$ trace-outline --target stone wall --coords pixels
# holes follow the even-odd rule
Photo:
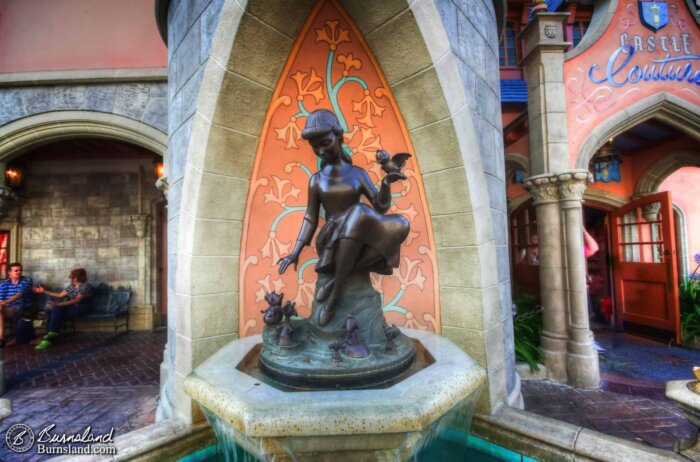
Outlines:
[[[113,286],[132,286],[135,301],[142,288],[139,283],[138,262],[139,242],[129,216],[138,213],[138,167],[133,167],[132,172],[98,173],[66,173],[28,175],[21,195],[20,204],[14,212],[19,214],[20,236],[20,259],[24,265],[26,274],[47,287],[61,288],[67,284],[69,271],[80,266],[87,270],[89,280],[94,286],[103,282]],[[151,186],[150,196],[155,196],[158,192]],[[143,203],[149,204],[148,195]]]
[[[135,83],[103,84],[50,85],[0,88],[0,126],[21,118],[42,113],[61,110],[83,110],[118,114],[147,124],[163,132],[167,130],[167,103],[166,99],[167,87],[166,82],[151,82]]]
[[[515,356],[513,346],[512,310],[508,240],[505,167],[500,98],[498,36],[496,15],[493,0],[458,1],[438,0],[436,4],[449,39],[451,48],[457,59],[458,68],[472,114],[472,119],[478,134],[483,169],[488,191],[497,255],[497,264],[501,311],[500,315],[504,346],[507,389],[510,395],[515,386]]]
[[[168,181],[168,341],[164,355],[161,397],[157,419],[172,417],[175,384],[173,374],[168,373],[167,369],[175,365],[175,356],[178,309],[175,291],[175,279],[177,272],[177,243],[183,180],[194,115],[196,108],[205,67],[210,57],[212,42],[224,0],[171,0],[168,11],[168,57],[169,69],[168,92],[168,160],[166,164],[166,174]]]

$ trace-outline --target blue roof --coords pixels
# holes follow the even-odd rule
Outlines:
[[[528,99],[528,95],[526,82],[523,80],[500,80],[501,94],[501,103],[526,103]]]

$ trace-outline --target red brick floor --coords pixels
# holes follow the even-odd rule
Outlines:
[[[655,387],[644,387],[604,381],[602,390],[583,390],[546,381],[524,381],[522,389],[527,411],[553,418],[575,425],[599,431],[603,433],[663,449],[670,450],[677,439],[685,439],[697,434],[697,429],[687,421],[677,406],[665,398],[663,390]]]
[[[38,352],[31,346],[11,346],[3,349],[7,389],[4,397],[13,401],[13,415],[0,423],[0,461],[28,460],[37,461],[49,458],[29,452],[20,456],[10,451],[4,441],[5,430],[14,423],[25,423],[37,431],[52,423],[56,425],[55,432],[68,433],[80,432],[90,424],[95,434],[108,432],[113,427],[117,436],[154,422],[158,391],[159,369],[166,340],[165,332],[151,333],[132,332],[114,339],[108,336],[80,334],[67,336],[51,348]]]

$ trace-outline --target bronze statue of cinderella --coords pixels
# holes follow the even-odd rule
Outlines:
[[[353,165],[350,157],[343,149],[343,130],[335,114],[329,110],[319,109],[309,115],[301,135],[311,146],[315,155],[320,158],[320,169],[309,180],[307,210],[292,253],[279,260],[279,273],[283,274],[292,263],[296,266],[302,249],[310,243],[318,225],[320,206],[325,210],[326,222],[317,236],[316,245],[319,260],[315,270],[320,273],[329,273],[331,277],[325,283],[317,286],[315,297],[316,301],[323,304],[318,320],[319,326],[325,326],[332,320],[346,280],[352,272],[374,272],[388,275],[392,273],[392,268],[399,267],[399,249],[409,232],[409,222],[398,214],[386,214],[391,204],[391,183],[407,178],[400,172],[388,173],[382,180],[378,191],[372,183],[366,171]],[[368,200],[371,206],[361,200],[363,196]]]

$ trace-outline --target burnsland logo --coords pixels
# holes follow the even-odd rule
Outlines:
[[[14,452],[19,453],[23,453],[31,449],[35,441],[35,437],[31,428],[24,424],[15,424],[8,429],[5,436],[7,446]]]
[[[10,426],[5,435],[5,441],[10,450],[17,453],[24,453],[36,446],[36,454],[71,455],[116,455],[117,450],[114,444],[114,428],[105,433],[93,433],[91,426],[87,426],[82,432],[74,433],[63,433],[55,431],[56,424],[51,424],[40,430],[36,436],[32,429],[28,426],[20,423]]]

